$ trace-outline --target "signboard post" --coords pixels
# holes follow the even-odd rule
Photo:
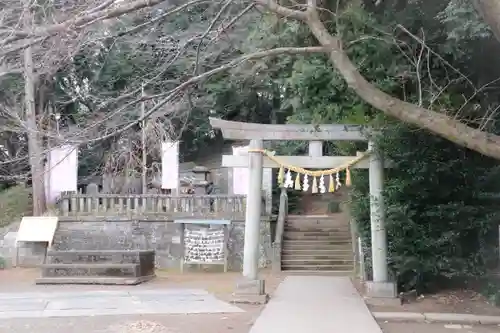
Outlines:
[[[27,217],[23,217],[16,237],[16,254],[14,266],[17,266],[19,259],[19,242],[30,243],[47,243],[47,247],[52,246],[53,240],[58,224],[58,217],[52,216],[48,216],[38,217],[31,216]]]

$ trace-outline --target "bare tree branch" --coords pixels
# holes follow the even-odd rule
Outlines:
[[[221,73],[237,66],[247,61],[268,57],[282,55],[286,54],[291,55],[313,53],[324,53],[327,49],[323,47],[304,47],[300,48],[292,47],[283,47],[254,53],[245,55],[224,65],[191,78],[168,92],[168,95],[142,116],[136,119],[136,120],[117,130],[99,137],[83,141],[86,143],[90,143],[100,141],[117,135],[131,128],[162,108],[166,104],[171,101],[186,89],[193,85],[198,84],[203,81],[208,79],[213,76]]]
[[[136,0],[131,3],[127,3],[117,6],[96,11],[90,11],[70,19],[64,22],[43,27],[36,29],[33,31],[8,31],[14,36],[4,39],[1,45],[7,45],[21,39],[40,37],[46,37],[54,35],[58,33],[63,33],[69,31],[76,31],[83,28],[89,24],[105,20],[114,18],[149,7],[153,7],[168,0]],[[202,2],[206,2],[206,0],[193,0],[183,5],[174,7],[169,13],[171,15],[179,12],[188,7]]]
[[[254,0],[256,4],[260,5],[265,7],[276,14],[277,14],[283,17],[299,20],[304,21],[307,17],[306,12],[297,10],[290,9],[283,6],[279,5],[273,0]]]
[[[234,0],[226,0],[226,1],[217,13],[216,15],[204,33],[201,37],[197,47],[196,53],[196,57],[193,74],[198,76],[199,72],[199,67],[200,53],[203,41],[212,30],[215,25],[220,18],[224,11],[230,6],[233,1]]]

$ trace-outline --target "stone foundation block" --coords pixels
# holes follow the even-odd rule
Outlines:
[[[233,296],[232,303],[239,304],[244,304],[261,305],[266,304],[269,300],[269,295],[266,294],[264,295],[240,294],[238,294],[234,293]]]
[[[392,282],[383,282],[365,281],[365,289],[367,297],[382,298],[393,298],[397,297],[397,293],[396,284]]]
[[[266,304],[269,298],[265,291],[265,280],[256,279],[258,280],[241,279],[243,280],[238,281],[236,285],[235,291],[233,294],[233,303],[254,304]]]
[[[265,280],[259,280],[261,279],[253,280],[246,279],[242,279],[236,283],[236,288],[235,293],[244,294],[264,295],[265,293]]]

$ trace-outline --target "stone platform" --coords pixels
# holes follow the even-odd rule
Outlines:
[[[144,290],[122,289],[121,290],[101,291],[53,292],[0,293],[0,319],[21,318],[73,317],[89,316],[122,315],[167,314],[229,313],[244,312],[239,308],[219,300],[204,290],[196,289]]]

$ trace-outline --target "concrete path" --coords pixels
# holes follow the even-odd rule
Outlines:
[[[35,293],[0,293],[0,319],[19,318],[35,318],[58,317],[117,315],[150,314],[182,314],[205,313],[221,313],[242,312],[244,311],[218,299],[204,290],[192,289],[150,290],[129,290],[104,291]]]
[[[294,276],[289,276],[279,285],[273,296],[251,329],[249,333],[302,333],[310,331],[317,333],[346,332],[351,333],[383,333],[361,298],[348,277]]]

